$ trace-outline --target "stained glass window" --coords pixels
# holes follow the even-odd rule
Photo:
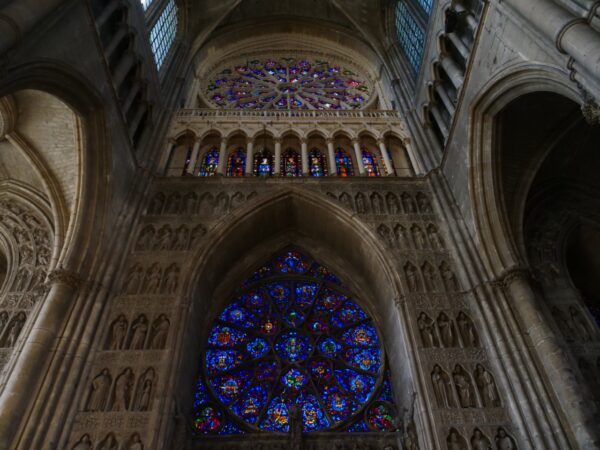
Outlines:
[[[364,79],[350,69],[322,60],[299,59],[288,57],[275,59],[255,59],[231,68],[220,70],[209,83],[205,93],[208,100],[217,106],[227,108],[258,109],[315,109],[322,110],[359,109],[368,101],[371,89]]]
[[[419,25],[413,14],[406,5],[405,0],[399,0],[396,5],[396,29],[398,41],[409,62],[414,74],[418,73],[420,68],[425,42],[425,35],[424,31]]]
[[[433,0],[417,0],[419,4],[428,16],[431,12],[433,4]]]
[[[394,431],[396,413],[380,338],[369,315],[344,287],[339,278],[326,268],[300,252],[289,250],[281,253],[250,276],[214,321],[208,333],[203,373],[197,385],[194,407],[196,433],[201,434],[235,434],[253,432],[289,432],[291,407],[296,407],[300,412],[304,432],[322,431],[332,429],[353,432]]]
[[[353,172],[352,159],[344,149],[338,148],[335,153],[336,167],[338,176],[345,177],[352,176]]]
[[[144,11],[148,8],[153,1],[154,0],[141,0],[142,8],[143,6]]]
[[[379,167],[378,166],[376,156],[372,153],[364,149],[362,151],[362,158],[364,167],[366,172],[368,176],[372,177],[376,177],[380,175]]]
[[[270,151],[265,149],[265,150],[256,153],[254,157],[254,175],[259,176],[269,176],[273,175],[274,171],[273,160],[273,156]]]
[[[281,175],[288,177],[297,177],[302,175],[301,163],[301,159],[300,155],[296,151],[292,149],[288,149],[282,154],[281,159]]]
[[[327,162],[323,154],[317,149],[313,149],[309,154],[309,165],[310,175],[314,177],[318,177],[327,176],[328,172],[327,167]]]
[[[177,7],[174,0],[170,0],[167,4],[158,19],[156,23],[152,28],[150,32],[150,42],[156,65],[158,69],[160,69],[165,60],[168,53],[175,39],[177,31],[177,25],[178,21],[177,16]]]
[[[244,149],[238,149],[233,151],[230,155],[228,159],[228,165],[227,174],[232,177],[243,177],[245,172],[246,160],[246,153]]]
[[[219,161],[219,150],[215,148],[211,148],[205,155],[202,162],[200,170],[199,175],[203,177],[208,177],[216,175]]]

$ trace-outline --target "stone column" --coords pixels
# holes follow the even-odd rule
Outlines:
[[[383,160],[387,173],[388,176],[392,176],[395,175],[393,167],[389,157],[389,154],[385,144],[384,139],[379,139],[378,142],[380,150]]]
[[[440,63],[442,67],[450,79],[457,91],[461,89],[464,79],[464,75],[459,66],[452,60],[450,56],[446,55],[441,57]]]
[[[307,138],[302,138],[301,141],[301,148],[302,168],[302,172],[303,176],[308,176],[309,174],[308,148]]]
[[[199,139],[196,139],[195,141],[190,159],[187,170],[187,173],[191,175],[195,175],[195,167],[196,167],[199,154],[200,145],[201,143]]]
[[[329,176],[337,176],[337,168],[335,156],[335,152],[333,139],[329,138],[328,140],[327,138],[328,156]]]
[[[281,171],[281,139],[276,137],[274,141],[275,145],[275,149],[274,168],[274,173],[276,176],[280,175]]]
[[[564,412],[569,415],[567,419],[571,426],[575,437],[582,449],[600,448],[600,430],[598,426],[597,412],[593,400],[588,397],[575,377],[573,363],[546,319],[542,314],[536,293],[532,287],[529,272],[522,270],[513,270],[504,277],[504,288],[520,320],[520,324],[525,335],[529,337],[533,349],[535,349]]]
[[[252,140],[251,140],[247,142],[246,163],[245,172],[246,176],[252,176],[253,174],[253,165],[254,153],[253,155],[254,144]]]
[[[222,138],[220,146],[219,159],[219,160],[217,168],[217,174],[220,175],[224,176],[226,174],[227,166],[227,156],[226,152],[227,146],[227,142],[226,138]]]
[[[362,151],[360,145],[359,139],[355,139],[352,141],[355,153],[356,162],[358,169],[360,175],[362,176],[366,174],[366,172],[363,161],[362,156]]]

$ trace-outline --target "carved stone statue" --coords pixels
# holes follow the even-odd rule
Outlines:
[[[379,226],[377,230],[379,235],[384,241],[388,246],[393,247],[393,241],[390,229],[385,225],[383,225],[383,224]]]
[[[154,228],[152,226],[148,226],[141,231],[140,236],[137,243],[136,248],[139,251],[147,251],[152,249],[153,247],[155,232]]]
[[[414,415],[416,400],[416,392],[412,393],[411,403],[409,408],[404,408],[403,427],[403,437],[402,441],[405,450],[418,450],[418,440],[415,427],[414,420]]]
[[[110,433],[108,433],[104,440],[100,442],[100,443],[97,448],[97,450],[118,450],[119,445],[113,432]]]
[[[387,193],[386,198],[387,206],[389,214],[390,214],[394,215],[399,213],[400,208],[398,199],[395,194],[391,193]]]
[[[6,325],[6,324],[8,321],[8,316],[7,312],[4,311],[0,313],[0,333],[1,335],[2,331]]]
[[[155,376],[154,369],[150,369],[145,372],[139,380],[138,385],[135,402],[132,410],[139,411],[148,411],[150,407]]]
[[[132,369],[128,368],[116,379],[114,392],[113,396],[112,411],[127,411],[129,408],[131,393],[131,388],[133,384],[133,374]]]
[[[460,405],[464,408],[468,408],[475,407],[476,403],[472,384],[469,375],[458,365],[457,365],[453,374],[454,381],[457,391]]]
[[[200,239],[200,238],[206,234],[206,230],[203,225],[199,225],[193,229],[190,236],[189,248],[192,249],[194,248],[196,244]]]
[[[127,333],[128,323],[124,315],[120,315],[113,323],[110,330],[110,335],[108,345],[108,350],[118,350],[122,348]]]
[[[420,227],[414,224],[412,228],[411,226],[411,232],[412,234],[414,247],[417,249],[422,249],[426,248],[426,243],[425,239],[424,234]]]
[[[416,206],[414,201],[412,197],[407,193],[403,193],[401,197],[402,197],[402,202],[404,210],[405,213],[409,214],[416,213]]]
[[[403,248],[410,248],[410,245],[408,236],[407,231],[402,225],[398,224],[397,224],[394,229],[394,233],[397,241],[399,245]]]
[[[170,250],[172,239],[172,231],[170,226],[166,225],[159,230],[158,235],[157,246],[156,250]]]
[[[358,193],[356,196],[356,206],[357,212],[362,214],[366,212],[366,204],[363,193]]]
[[[163,349],[166,343],[170,324],[164,313],[156,319],[152,325],[151,330],[151,334],[149,346],[150,349],[155,350]]]
[[[435,396],[439,407],[444,408],[450,408],[455,406],[454,398],[453,398],[451,382],[447,374],[443,371],[439,365],[435,365],[431,376],[434,389]]]
[[[371,205],[373,213],[374,214],[378,215],[382,214],[383,210],[383,200],[382,198],[379,194],[375,193],[371,195]]]
[[[162,271],[160,267],[155,262],[148,271],[146,275],[145,286],[144,292],[150,294],[158,294],[160,289],[162,277]]]
[[[465,440],[460,435],[456,430],[452,429],[451,430],[448,436],[447,441],[448,450],[468,450]]]
[[[175,231],[175,235],[173,240],[172,247],[173,250],[187,250],[189,238],[190,234],[188,228],[185,226],[181,226]]]
[[[129,443],[126,448],[126,450],[143,450],[143,445],[141,441],[141,439],[138,433],[134,433],[130,439]]]
[[[14,347],[26,320],[25,313],[21,312],[14,318],[12,322],[9,326],[5,343],[4,347]]]
[[[409,290],[411,292],[419,292],[421,289],[421,285],[418,272],[416,267],[410,263],[405,264],[405,273]]]
[[[143,349],[147,334],[148,330],[148,322],[145,315],[140,315],[133,323],[131,327],[131,333],[132,333],[130,342],[129,347],[132,350],[139,350]]]
[[[176,292],[178,286],[180,269],[176,264],[172,264],[165,272],[164,283],[163,282],[162,292],[166,294],[172,294]]]
[[[435,333],[435,325],[432,319],[427,316],[423,311],[419,316],[417,322],[423,344],[424,347],[437,347],[439,346],[436,334]]]
[[[92,443],[88,434],[84,434],[81,438],[72,448],[72,450],[91,450],[92,448]]]
[[[424,278],[426,290],[430,292],[436,292],[438,289],[438,284],[436,278],[436,274],[434,269],[427,261],[422,267],[423,278]]]
[[[517,450],[516,444],[512,438],[508,435],[504,429],[500,427],[497,432],[497,434],[495,438],[496,444],[498,450]]]
[[[579,337],[582,341],[591,341],[592,337],[589,329],[586,323],[584,318],[578,309],[573,306],[569,306],[569,310],[574,328],[576,330]]]
[[[431,213],[432,211],[431,205],[428,199],[425,194],[424,194],[420,192],[416,195],[418,205],[420,213]]]
[[[431,223],[427,228],[427,233],[430,244],[433,249],[442,250],[446,247],[436,227]]]
[[[478,347],[478,336],[474,326],[472,322],[468,316],[461,311],[457,317],[457,322],[458,326],[461,336],[464,347]]]
[[[491,444],[488,438],[477,428],[475,428],[471,441],[472,446],[473,450],[492,450]]]
[[[453,322],[446,314],[442,312],[438,317],[437,321],[437,325],[440,333],[442,343],[444,347],[448,348],[456,346],[456,335]]]
[[[478,364],[475,371],[475,377],[478,388],[485,407],[500,407],[500,400],[494,379],[490,372],[485,369],[482,365]]]
[[[440,273],[444,282],[445,287],[447,291],[453,292],[459,290],[459,286],[458,281],[455,276],[446,262],[443,262],[440,266]]]
[[[112,379],[111,378],[109,370],[105,368],[92,380],[91,387],[86,410],[92,412],[101,411],[105,410],[107,401]]]
[[[136,265],[129,270],[128,276],[125,282],[124,288],[124,292],[128,294],[138,294],[142,280],[143,274],[142,268]]]

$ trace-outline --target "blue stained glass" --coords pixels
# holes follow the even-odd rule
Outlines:
[[[362,370],[370,372],[378,372],[380,365],[380,350],[375,348],[369,348],[367,349],[347,349],[343,354],[344,360],[349,364]]]
[[[310,175],[313,177],[320,177],[327,176],[327,163],[325,158],[319,150],[315,149],[308,154],[309,159],[309,163]]]
[[[294,310],[290,310],[286,315],[284,320],[288,326],[293,327],[297,327],[301,325],[304,321],[305,320],[305,316],[302,312]]]
[[[316,265],[311,271],[311,275],[324,280],[340,285],[342,284],[338,277],[334,274],[329,271],[326,267],[320,265]]]
[[[341,328],[367,319],[367,316],[361,308],[352,301],[347,301],[342,307],[333,314],[332,319],[332,324],[337,327]]]
[[[361,347],[378,345],[378,339],[377,334],[374,328],[371,324],[363,324],[356,327],[350,329],[346,331],[342,334],[342,339],[345,344],[352,346],[363,346]]]
[[[216,176],[219,160],[219,151],[215,148],[206,153],[202,161],[202,164],[199,172],[199,176],[206,177]]]
[[[239,428],[238,426],[231,422],[226,422],[221,428],[218,433],[220,435],[235,435],[244,434],[244,431]]]
[[[246,370],[242,370],[232,374],[230,374],[212,379],[211,383],[219,398],[223,403],[228,404],[240,397],[247,386],[251,378],[250,372]]]
[[[323,391],[323,397],[325,401],[325,406],[329,414],[335,422],[339,422],[345,420],[353,414],[358,408],[358,404],[351,399],[351,398],[336,387],[328,384]]]
[[[340,352],[342,348],[340,344],[336,340],[332,338],[327,338],[322,340],[319,344],[319,349],[321,353],[325,356],[333,358]]]
[[[275,269],[281,273],[294,273],[301,274],[306,272],[310,267],[310,262],[298,252],[293,251],[289,251],[282,256],[277,259],[275,265]]]
[[[257,270],[244,284],[245,287],[253,282],[269,277],[272,273],[272,268],[270,265],[266,265]]]
[[[275,345],[275,349],[278,355],[284,360],[291,362],[298,362],[307,359],[312,350],[312,345],[308,337],[295,331],[291,331],[281,335],[278,339]]]
[[[248,312],[247,310],[235,303],[225,309],[219,318],[223,321],[231,324],[239,326],[243,328],[252,328],[256,327],[256,320],[253,315]]]
[[[250,291],[250,292],[240,297],[240,301],[248,310],[258,314],[264,312],[266,301],[263,294],[258,291]]]
[[[282,311],[286,310],[288,306],[290,293],[290,289],[288,285],[283,283],[276,283],[267,285],[268,292],[274,302]]]
[[[391,385],[389,372],[386,372],[384,380],[379,398],[382,401],[393,402],[393,397]]]
[[[259,415],[267,400],[268,396],[266,388],[260,385],[255,385],[249,388],[244,397],[236,401],[232,407],[232,411],[237,415],[249,423],[254,424],[257,422]]]
[[[395,412],[389,404],[385,402],[378,402],[368,408],[366,415],[366,421],[370,428],[376,431],[393,431],[395,427],[394,421]]]
[[[312,318],[308,323],[308,327],[312,332],[320,334],[323,333],[327,333],[330,329],[328,317],[321,315],[317,315]]]
[[[288,372],[284,374],[281,380],[282,383],[286,388],[299,391],[308,383],[308,377],[302,372],[295,368],[291,368]]]
[[[341,387],[356,398],[359,402],[366,402],[371,396],[374,390],[376,379],[373,377],[358,373],[351,369],[339,369],[335,371],[336,378]]]
[[[331,362],[324,360],[311,360],[308,365],[310,373],[315,380],[320,381],[325,380],[329,380],[333,376],[333,372],[331,366]]]
[[[345,177],[353,176],[353,172],[352,159],[344,149],[338,148],[335,153],[336,167],[338,176]]]
[[[302,175],[301,164],[300,159],[301,161],[300,155],[295,151],[290,149],[283,153],[281,157],[281,172],[282,176],[289,177],[298,177]],[[297,107],[302,106],[296,103],[293,105]]]
[[[254,376],[259,382],[272,383],[275,381],[277,375],[278,367],[277,362],[273,361],[264,361],[259,363],[256,367],[254,371]]]
[[[202,433],[206,434],[215,432],[219,430],[221,426],[223,419],[223,414],[213,406],[208,405],[203,408],[197,413],[194,421],[194,425],[197,430]]]
[[[357,432],[359,433],[366,432],[370,431],[367,426],[364,420],[359,420],[350,426],[348,429],[349,432]]]
[[[246,345],[246,349],[249,354],[252,358],[259,358],[265,355],[269,352],[270,348],[268,342],[261,338],[255,338]]]
[[[197,408],[209,401],[208,392],[206,386],[203,380],[199,380],[197,383],[196,388],[194,402],[194,407]]]
[[[237,149],[230,154],[228,161],[228,167],[227,172],[228,176],[233,177],[243,177],[245,173],[246,161],[246,154],[245,150],[241,149]]]
[[[209,337],[209,345],[217,347],[234,347],[245,343],[247,339],[247,334],[240,330],[237,330],[227,326],[215,325],[213,328]]]
[[[207,350],[206,355],[206,362],[210,375],[214,375],[218,373],[227,371],[237,366],[243,362],[243,356],[240,352],[233,350]]]
[[[376,158],[370,151],[363,150],[362,154],[363,165],[367,174],[367,176],[372,177],[376,177],[380,176],[380,174],[376,159]]]
[[[282,432],[289,432],[289,415],[288,406],[281,397],[274,397],[271,401],[267,410],[266,416],[260,427],[264,430]]]
[[[315,283],[298,283],[295,288],[296,296],[296,303],[300,308],[304,309],[312,305],[314,298],[317,293],[319,288],[319,284]]]
[[[266,150],[257,153],[254,158],[254,174],[257,176],[271,176],[273,173],[273,158],[271,154],[268,150]]]
[[[266,335],[271,335],[269,336],[275,335],[278,333],[280,328],[279,323],[277,320],[271,317],[266,317],[260,324],[260,330]]]
[[[341,293],[335,292],[327,288],[323,288],[315,307],[317,311],[328,312],[332,312],[344,303],[347,299],[347,297]]]
[[[320,430],[329,427],[329,422],[315,395],[308,393],[302,393],[296,403],[302,405],[302,412],[303,428],[304,432],[308,432]]]

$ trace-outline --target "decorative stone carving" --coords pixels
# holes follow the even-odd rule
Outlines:
[[[142,314],[132,323],[130,333],[129,348],[132,350],[138,350],[143,349],[148,331],[148,321],[145,315]]]
[[[417,322],[422,342],[424,347],[438,347],[439,345],[435,330],[435,324],[433,320],[426,314],[423,311],[419,316]]]
[[[428,198],[424,193],[420,192],[416,195],[417,204],[420,212],[424,214],[429,214],[433,212],[432,209],[430,202]]]
[[[419,226],[415,224],[411,227],[411,231],[413,242],[414,248],[417,249],[424,249],[426,248],[426,244],[425,237],[423,232]]]
[[[584,317],[578,309],[573,306],[569,306],[569,311],[573,325],[573,327],[579,339],[585,342],[592,341],[592,336],[589,329]]]
[[[79,441],[75,443],[71,450],[92,450],[92,443],[89,435],[88,434],[84,434]]]
[[[491,442],[489,440],[481,431],[479,428],[475,428],[473,434],[471,438],[471,443],[473,450],[492,450]]]
[[[411,263],[409,262],[404,266],[404,270],[407,282],[408,288],[410,292],[420,292],[422,286],[420,277],[418,269]]]
[[[151,329],[151,333],[149,343],[149,349],[156,350],[160,350],[164,349],[167,339],[170,326],[170,322],[164,314],[161,314],[153,323]]]
[[[471,408],[476,407],[476,399],[472,383],[469,375],[461,366],[457,364],[453,373],[453,378],[456,388],[460,406],[463,408]]]
[[[450,379],[448,375],[444,372],[440,366],[436,364],[431,375],[435,395],[437,403],[440,408],[450,408],[455,407],[455,403]]]
[[[205,193],[200,197],[198,209],[200,215],[207,216],[212,214],[214,207],[214,199],[212,194],[209,192]]]
[[[165,272],[164,279],[162,286],[161,293],[166,294],[172,294],[176,293],[178,287],[179,281],[180,269],[177,264],[173,264],[167,268]]]
[[[425,290],[428,292],[434,292],[438,291],[438,286],[436,272],[433,266],[429,262],[425,262],[421,269],[423,275],[423,279],[425,284]]]
[[[347,208],[353,211],[354,211],[354,207],[353,204],[352,199],[348,193],[344,192],[339,196],[339,201]]]
[[[456,320],[460,334],[462,342],[464,347],[478,347],[478,335],[473,324],[471,320],[465,313],[461,311],[458,315]]]
[[[164,212],[166,214],[177,214],[180,212],[182,197],[178,192],[174,192],[169,196],[167,201],[165,205]]]
[[[468,447],[466,441],[462,436],[455,428],[451,429],[447,438],[447,446],[448,450],[468,450]]]
[[[127,277],[125,281],[123,290],[127,294],[137,294],[140,290],[143,277],[143,269],[138,265],[134,265],[129,271]]]
[[[417,212],[415,202],[411,195],[405,192],[401,195],[401,196],[403,208],[405,213],[408,214],[413,214]]]
[[[480,394],[482,400],[485,407],[497,407],[502,406],[494,379],[491,373],[484,368],[481,364],[477,364],[474,375]]]
[[[107,350],[118,350],[123,348],[124,341],[127,333],[128,326],[128,322],[124,315],[120,315],[112,324],[110,328],[110,332],[109,337],[107,344]]]
[[[129,408],[131,397],[131,390],[134,379],[133,371],[129,368],[127,368],[116,378],[111,409],[113,411],[127,411]]]
[[[192,192],[188,192],[183,198],[183,202],[182,206],[181,213],[188,215],[196,213],[196,206],[198,198],[196,194]]]
[[[377,231],[379,235],[383,240],[389,247],[393,247],[394,242],[393,239],[392,234],[388,226],[382,224],[378,227]]]
[[[216,214],[224,214],[228,212],[229,206],[229,199],[228,195],[222,192],[216,197],[214,212]]]
[[[384,208],[383,199],[380,194],[376,193],[371,194],[370,198],[371,206],[372,213],[376,215],[380,215],[384,213]]]
[[[139,434],[138,433],[134,433],[125,445],[124,449],[127,450],[142,450],[145,448],[144,447]]]
[[[197,243],[207,232],[206,228],[202,225],[198,225],[191,231],[190,238],[189,248],[194,249],[197,244]]]
[[[505,430],[501,427],[499,427],[495,438],[496,444],[498,450],[518,450],[515,443],[511,436],[509,436]]]
[[[97,448],[97,450],[118,450],[119,445],[114,434],[115,433],[110,432],[106,436],[100,443]]]
[[[162,270],[156,262],[147,270],[145,278],[144,283],[141,290],[142,293],[153,294],[158,294],[161,286],[162,276]]]
[[[448,348],[452,347],[456,347],[456,334],[453,321],[443,312],[437,317],[437,325],[440,335],[441,341],[444,347]]]
[[[163,193],[159,192],[160,193],[155,194],[151,201],[149,206],[148,209],[148,214],[157,215],[158,215],[162,214],[165,201],[165,196]]]
[[[367,205],[365,197],[363,193],[359,192],[355,197],[356,211],[359,213],[363,214],[367,212]]]
[[[458,281],[455,275],[450,268],[450,267],[446,261],[443,261],[439,267],[441,277],[444,283],[445,289],[450,292],[455,292],[460,289]]]
[[[402,224],[397,224],[394,228],[394,234],[397,242],[401,248],[410,248],[410,245],[408,235],[406,228],[401,225]]]
[[[139,378],[135,398],[132,409],[134,411],[149,411],[151,408],[152,396],[154,388],[156,375],[155,374],[154,369],[150,368]]]
[[[85,410],[90,412],[103,411],[105,410],[112,381],[109,370],[105,368],[93,379],[91,385],[87,403]]]
[[[445,250],[445,245],[443,239],[442,239],[436,226],[430,223],[427,228],[427,235],[431,248],[435,250]]]
[[[400,210],[400,205],[397,196],[393,193],[389,192],[386,196],[386,201],[387,205],[388,213],[394,215],[399,214]]]

